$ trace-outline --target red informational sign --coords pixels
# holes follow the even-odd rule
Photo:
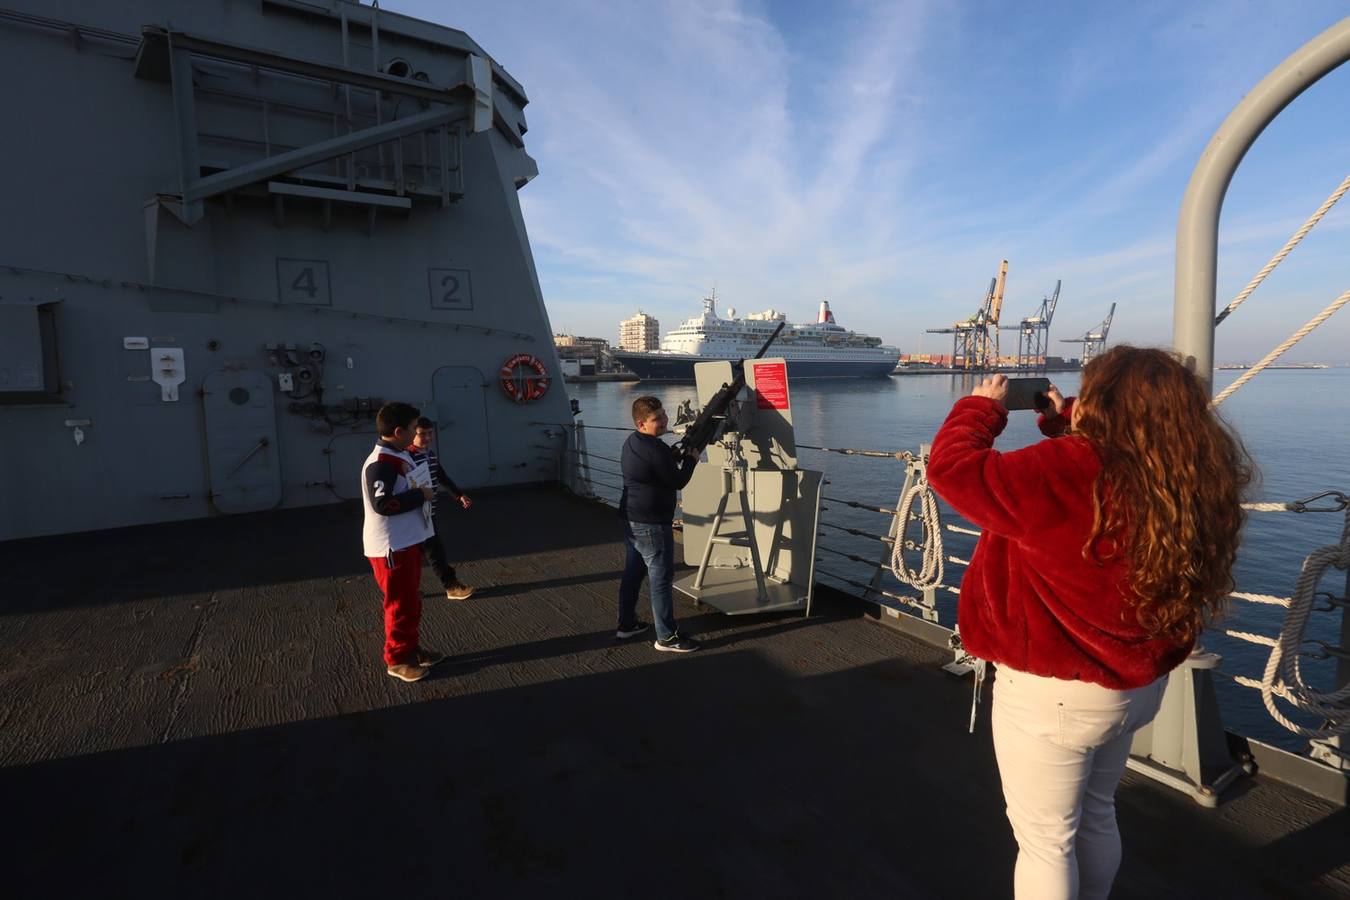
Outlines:
[[[753,364],[758,409],[789,409],[789,403],[785,363],[761,363]]]

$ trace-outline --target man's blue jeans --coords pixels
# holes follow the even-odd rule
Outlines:
[[[650,596],[657,639],[664,640],[675,634],[677,629],[674,615],[672,589],[674,570],[674,552],[673,527],[671,523],[658,524],[635,522],[625,522],[626,563],[620,586],[619,625],[620,630],[633,626],[639,591],[644,577],[650,577]]]

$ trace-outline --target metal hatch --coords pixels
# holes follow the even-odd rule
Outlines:
[[[255,370],[235,370],[219,369],[205,376],[202,392],[209,480],[213,505],[222,513],[233,514],[272,509],[281,503],[282,491],[272,382],[265,373]]]
[[[446,366],[437,370],[433,377],[434,414],[437,424],[436,448],[443,466],[452,479],[464,486],[488,484],[491,464],[485,397],[487,384],[480,369],[470,366]]]

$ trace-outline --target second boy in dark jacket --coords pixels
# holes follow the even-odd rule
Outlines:
[[[415,464],[426,463],[431,481],[430,487],[435,491],[444,488],[466,510],[472,506],[472,501],[449,477],[441,465],[439,458],[431,446],[435,436],[435,424],[427,417],[418,417],[414,439],[408,450]],[[449,562],[439,533],[435,533],[425,541],[423,548],[445,591],[447,599],[461,601],[469,599],[474,594],[474,588],[459,581],[454,568]],[[437,493],[432,497],[432,527],[436,527]]]

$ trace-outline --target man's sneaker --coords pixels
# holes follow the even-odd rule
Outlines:
[[[686,653],[694,652],[700,649],[701,645],[695,640],[676,633],[667,639],[655,641],[653,645],[656,650],[665,652]]]
[[[649,624],[641,621],[636,620],[630,627],[619,627],[615,635],[617,639],[628,639],[645,633],[649,629]]]
[[[427,649],[419,649],[417,659],[417,665],[422,668],[429,668],[438,664],[445,660],[445,655],[436,651]]]
[[[456,580],[449,585],[446,590],[446,596],[448,600],[459,601],[463,601],[469,599],[474,593],[475,589]]]
[[[427,669],[416,663],[402,663],[388,666],[386,671],[390,676],[405,682],[415,682],[425,677],[429,673]]]

